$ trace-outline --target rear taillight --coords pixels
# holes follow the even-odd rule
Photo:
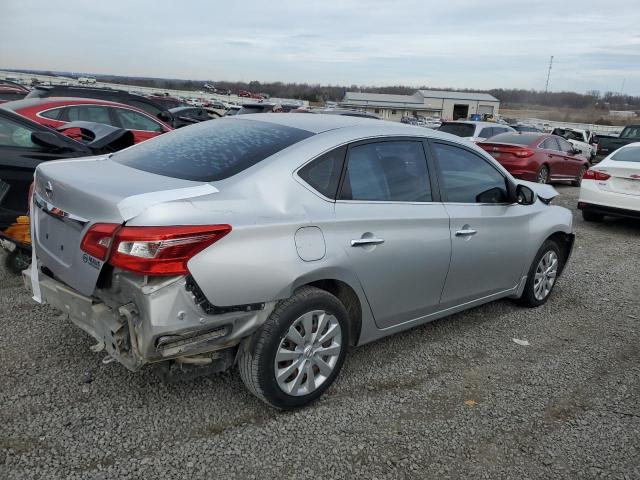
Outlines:
[[[85,235],[81,243],[80,247],[83,251],[100,260],[105,261],[107,258],[114,234],[120,226],[119,224],[113,224],[100,223],[92,225]]]
[[[113,241],[109,263],[124,270],[147,275],[160,275],[167,276],[188,274],[187,263],[192,257],[226,235],[231,231],[231,225],[213,225],[211,226],[180,226],[158,227],[123,227],[117,232]]]
[[[525,158],[533,156],[535,152],[532,150],[526,148],[523,148],[519,149],[514,149],[512,152],[515,156],[521,158]]]
[[[118,224],[102,224],[94,224],[86,233],[81,243],[81,250],[103,261],[108,260],[110,264],[125,270],[146,275],[160,275],[165,276],[188,274],[187,263],[189,259],[230,232],[232,228],[230,225],[145,227],[123,227]]]
[[[597,170],[592,169],[588,169],[585,173],[583,177],[583,180],[597,180],[602,181],[607,180],[611,177],[610,175]]]

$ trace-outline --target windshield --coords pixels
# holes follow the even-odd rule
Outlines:
[[[640,146],[634,146],[618,149],[610,158],[611,160],[629,162],[633,162],[640,163]]]
[[[619,138],[634,139],[640,139],[640,125],[637,125],[633,126],[625,127],[621,133]]]
[[[461,137],[473,137],[475,130],[475,125],[466,123],[444,123],[437,129],[443,132],[452,134]]]
[[[581,133],[573,132],[574,131],[559,128],[555,128],[552,134],[560,136],[568,140],[583,141],[584,139],[583,135]]]
[[[182,179],[207,182],[221,180],[232,176],[250,167],[293,144],[311,136],[311,132],[295,128],[258,121],[234,118],[200,123],[165,134],[112,155],[112,160],[127,166],[152,173]]]

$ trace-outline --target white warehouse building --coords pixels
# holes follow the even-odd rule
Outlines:
[[[488,93],[479,93],[431,90],[418,90],[412,95],[405,95],[383,94],[356,92],[346,92],[340,106],[348,108],[354,108],[374,114],[383,119],[399,121],[402,117],[421,115],[427,117],[439,117],[446,120],[466,119],[474,114],[494,116],[498,113],[500,101]]]

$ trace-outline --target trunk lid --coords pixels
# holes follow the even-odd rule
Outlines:
[[[617,193],[640,196],[640,164],[636,162],[628,162],[616,161],[614,166],[612,163],[602,164],[596,167],[599,172],[606,173],[612,177],[603,182],[599,180],[598,185],[600,189]]]
[[[128,167],[112,161],[107,157],[92,157],[83,159],[43,163],[37,168],[34,178],[34,207],[32,211],[32,226],[33,246],[40,262],[50,270],[63,282],[85,295],[91,295],[103,266],[102,261],[87,254],[80,249],[81,241],[89,227],[96,223],[123,223],[139,214],[151,205],[216,192],[215,188],[207,184],[157,175]]]

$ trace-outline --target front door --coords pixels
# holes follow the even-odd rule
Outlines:
[[[514,288],[518,285],[525,268],[522,248],[528,236],[529,209],[521,205],[508,203],[506,176],[489,160],[467,148],[442,141],[435,141],[432,145],[436,157],[444,205],[450,217],[451,238],[452,246],[451,263],[441,300],[442,309],[462,304]]]
[[[373,142],[354,144],[348,148],[345,173],[335,208],[337,239],[346,252],[352,268],[358,276],[379,328],[386,328],[427,315],[438,309],[440,297],[449,266],[450,248],[449,218],[443,205],[433,193],[423,142],[418,140],[377,140]]]

